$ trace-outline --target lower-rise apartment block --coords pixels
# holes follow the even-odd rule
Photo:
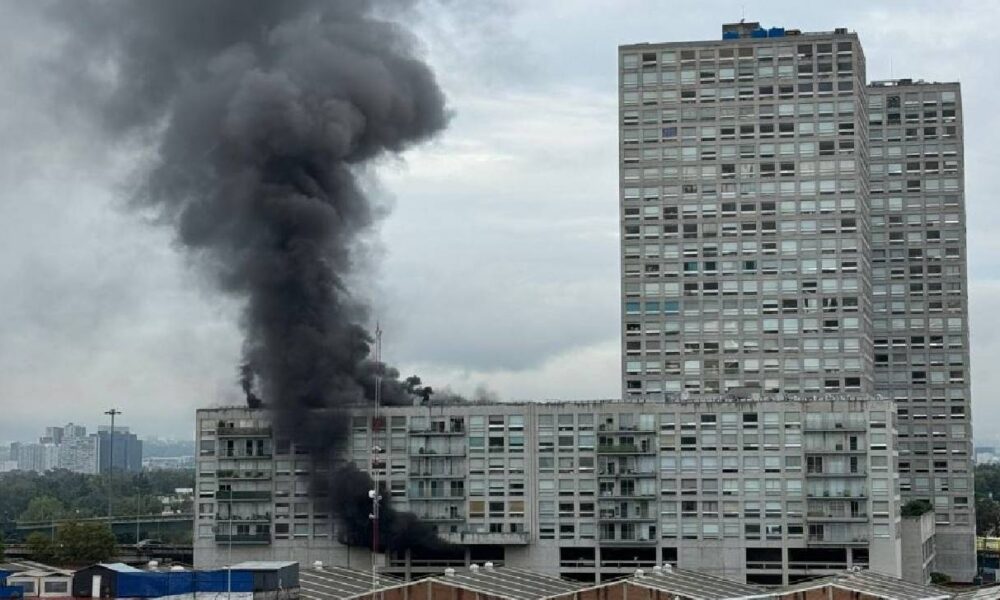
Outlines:
[[[358,408],[344,457],[384,481],[392,504],[433,524],[442,538],[456,543],[453,549],[429,554],[392,552],[376,560],[384,572],[407,576],[478,562],[523,567],[576,580],[600,581],[664,563],[745,582],[778,585],[858,566],[898,577],[902,572],[899,484],[893,465],[896,458],[895,406],[889,401],[842,396],[823,399],[777,400],[702,399],[678,403],[587,402],[478,404],[384,408],[377,416]],[[294,560],[368,569],[372,559],[368,550],[340,545],[327,498],[310,498],[310,457],[288,440],[275,437],[265,409],[223,408],[198,410],[198,458],[195,562],[200,568],[247,560]]]

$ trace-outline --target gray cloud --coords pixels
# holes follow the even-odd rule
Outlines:
[[[861,34],[871,78],[893,75],[962,81],[967,121],[967,192],[971,273],[974,411],[977,438],[1000,430],[1000,411],[988,396],[996,386],[990,364],[1000,340],[991,318],[1000,304],[1000,259],[992,233],[1000,227],[1000,212],[990,200],[992,166],[999,162],[1000,123],[992,108],[1000,88],[989,75],[1000,44],[991,26],[1000,10],[991,3],[845,2],[829,7],[797,2],[721,2],[679,3],[590,1],[497,3],[470,13],[443,1],[410,16],[456,114],[451,128],[436,142],[380,167],[380,199],[395,206],[379,237],[375,286],[366,287],[386,328],[386,357],[432,382],[470,392],[483,383],[506,398],[603,397],[618,394],[618,297],[615,48],[621,42],[716,38],[721,20],[749,19],[811,30],[847,26]],[[107,157],[71,126],[56,124],[38,103],[30,63],[44,53],[45,25],[13,12],[9,3],[0,16],[0,132],[4,151],[0,156],[0,311],[0,407],[13,416],[0,425],[0,437],[31,437],[43,423],[71,419],[97,423],[101,406],[122,404],[140,430],[189,434],[194,408],[235,398],[233,366],[240,352],[234,309],[207,295],[160,233],[116,209],[124,148]]]

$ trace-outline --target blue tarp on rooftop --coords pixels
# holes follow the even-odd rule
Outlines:
[[[226,570],[219,571],[180,571],[121,573],[117,575],[117,596],[123,598],[153,598],[172,595],[191,594],[197,592],[253,592],[253,576],[251,572],[232,570],[231,582]]]

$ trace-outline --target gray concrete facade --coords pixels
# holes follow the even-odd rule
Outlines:
[[[901,570],[898,485],[893,468],[896,435],[893,404],[877,400],[740,401],[720,400],[679,403],[572,402],[385,408],[379,418],[360,412],[353,418],[350,447],[344,457],[383,480],[394,505],[433,523],[441,537],[461,545],[458,556],[381,555],[377,561],[387,572],[412,575],[485,560],[576,579],[591,580],[623,575],[664,562],[738,580],[778,585],[859,565],[899,577]],[[308,497],[310,462],[294,445],[273,435],[266,411],[236,408],[199,410],[195,562],[200,568],[244,560],[295,560],[367,568],[372,558],[367,551],[337,544],[336,526],[323,500]],[[385,450],[373,459],[370,450],[376,446]]]
[[[961,92],[959,83],[930,83],[908,80],[874,81],[868,88],[872,240],[875,377],[876,392],[898,403],[900,447],[899,468],[903,501],[922,499],[933,504],[937,541],[937,569],[960,581],[970,581],[975,574],[975,532],[968,305],[966,226],[964,192],[964,159]]]
[[[828,33],[759,29],[755,22],[723,26],[727,40],[631,44],[619,47],[619,88],[623,399],[674,401],[690,394],[748,392],[785,397],[828,392],[875,393],[897,401],[900,421],[900,484],[904,499],[925,498],[934,505],[938,532],[938,568],[958,581],[971,581],[975,571],[967,289],[961,98],[958,84],[929,84],[904,80],[866,84],[865,57],[858,35],[841,28]]]

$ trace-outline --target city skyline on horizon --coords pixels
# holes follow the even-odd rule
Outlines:
[[[402,357],[397,361],[405,372],[416,371],[439,389],[452,380],[456,389],[468,392],[474,391],[476,385],[483,384],[498,391],[503,398],[519,399],[555,396],[559,390],[567,390],[562,396],[569,399],[615,395],[614,385],[618,378],[618,350],[597,350],[592,331],[600,329],[604,340],[614,340],[618,333],[613,331],[617,266],[613,249],[616,242],[608,233],[614,228],[613,202],[608,194],[614,190],[614,159],[603,150],[597,151],[596,144],[582,146],[588,159],[596,168],[584,169],[600,175],[599,185],[590,179],[587,187],[603,192],[583,194],[580,217],[559,226],[559,239],[574,250],[565,255],[559,250],[544,252],[541,265],[572,265],[572,269],[561,268],[557,280],[563,286],[576,284],[585,297],[596,300],[587,307],[566,312],[574,317],[539,313],[530,301],[522,302],[523,314],[551,325],[551,331],[544,331],[545,338],[558,331],[566,334],[553,340],[530,341],[523,349],[521,363],[510,358],[511,343],[506,341],[485,349],[481,340],[466,340],[449,331],[443,331],[437,337],[421,332],[420,339],[433,341],[425,352],[414,350],[414,327],[421,328],[434,321],[420,298],[410,298],[407,303],[392,302],[380,307],[379,313],[387,315],[386,353],[391,358]],[[415,263],[434,264],[430,253],[439,253],[443,247],[440,241],[428,245],[424,239],[414,247],[406,236],[404,224],[415,217],[413,210],[419,210],[420,199],[432,195],[445,160],[455,151],[454,158],[458,161],[474,160],[478,151],[489,168],[484,172],[492,174],[505,163],[489,151],[500,152],[499,158],[519,164],[518,152],[523,151],[523,156],[534,156],[529,149],[519,148],[504,140],[496,140],[470,120],[494,116],[502,131],[518,131],[524,123],[505,113],[499,105],[485,103],[481,91],[459,82],[458,73],[467,74],[470,68],[481,66],[480,60],[497,52],[510,62],[496,64],[488,71],[493,79],[484,89],[498,89],[500,85],[512,84],[512,89],[523,96],[511,99],[518,102],[571,90],[572,107],[540,103],[536,107],[552,106],[550,115],[561,129],[551,131],[554,143],[564,143],[559,139],[573,139],[582,132],[597,133],[594,140],[608,140],[614,112],[607,94],[601,91],[613,73],[606,58],[593,51],[583,49],[582,40],[571,38],[568,46],[595,58],[590,63],[605,66],[585,74],[574,67],[554,78],[547,77],[554,74],[543,60],[537,68],[525,71],[525,78],[513,82],[511,73],[502,71],[500,67],[515,64],[521,67],[529,56],[553,56],[553,48],[534,39],[526,45],[498,43],[510,40],[505,35],[523,38],[542,17],[555,9],[550,6],[535,7],[517,6],[510,21],[501,20],[500,24],[512,24],[511,31],[489,31],[492,48],[474,44],[464,63],[458,64],[444,53],[448,46],[430,24],[436,19],[457,19],[466,15],[428,14],[418,25],[427,36],[427,52],[433,64],[441,71],[449,71],[451,66],[464,68],[442,75],[442,80],[459,115],[452,130],[446,131],[444,140],[431,148],[418,150],[408,160],[407,168],[390,168],[384,180],[388,190],[397,190],[409,180],[416,181],[409,192],[398,197],[396,214],[390,218],[381,236],[387,258],[380,279],[386,281],[410,281],[411,274],[399,277],[401,265],[412,273]],[[179,356],[201,352],[207,347],[189,336],[180,348],[171,349],[164,358],[170,358],[167,362],[147,363],[143,369],[128,369],[143,376],[122,375],[122,390],[126,390],[130,398],[142,397],[146,391],[161,401],[130,401],[117,403],[151,428],[143,434],[185,437],[194,429],[183,406],[212,404],[239,404],[239,397],[230,350],[214,355],[213,360],[194,360],[184,367],[183,376],[176,377],[175,362]],[[974,145],[995,125],[993,119],[982,111],[983,82],[967,77],[944,77],[936,75],[944,70],[946,60],[939,53],[929,54],[927,41],[908,34],[901,34],[893,52],[887,53],[893,57],[896,75],[902,72],[927,79],[962,79],[967,112],[979,110],[981,128],[969,133],[968,150],[971,161],[983,164],[987,155]],[[890,33],[880,28],[875,19],[882,9],[877,5],[854,13],[823,10],[803,11],[788,5],[760,7],[747,17],[769,25],[797,26],[808,30],[810,22],[846,26],[873,41],[865,46],[891,45]],[[18,419],[15,427],[7,423],[8,430],[0,429],[0,437],[18,439],[27,424],[40,423],[37,416],[24,412],[19,405],[27,390],[50,390],[42,396],[53,406],[61,405],[55,390],[64,387],[74,390],[67,397],[83,392],[88,395],[101,386],[90,385],[89,379],[96,376],[98,381],[107,381],[107,362],[97,371],[69,371],[75,374],[92,373],[86,377],[69,377],[57,370],[51,377],[28,382],[22,378],[5,379],[7,388],[0,388],[0,397],[12,404]],[[634,18],[629,11],[620,20],[612,20],[608,37],[624,43],[647,39],[694,39],[714,34],[719,19],[694,9],[683,14],[683,18],[676,23],[637,27]],[[232,338],[232,306],[224,307],[225,302],[207,301],[197,282],[186,276],[178,277],[174,258],[159,256],[163,260],[156,264],[169,264],[166,278],[158,281],[168,282],[174,291],[172,298],[183,298],[189,307],[199,307],[201,317],[209,315],[209,323],[217,334],[215,342]],[[978,200],[986,195],[972,192],[983,177],[983,168],[970,166],[970,255],[972,259],[973,345],[981,344],[993,339],[988,321],[976,317],[977,281],[989,281],[990,277],[976,274],[985,272],[980,265],[989,258],[987,253],[977,249],[977,230],[990,220],[971,214],[986,208]],[[496,219],[491,223],[466,218],[464,228],[473,227],[480,235],[471,237],[457,230],[454,243],[465,245],[474,252],[496,238],[508,235],[516,241],[523,238],[509,226],[515,223],[533,223],[531,213],[520,209],[524,203],[509,202],[511,212],[497,212],[500,207],[481,196],[476,196]],[[137,225],[133,216],[108,211],[105,206],[98,211],[100,221],[116,228],[131,229],[131,233],[121,237],[130,243],[145,246],[156,243],[160,234]],[[976,64],[974,48],[984,48],[995,41],[991,35],[970,35],[947,39],[945,57],[956,57],[973,51],[972,59],[961,61],[964,66]],[[551,175],[544,177],[532,176],[523,187],[528,195],[554,181],[571,165],[579,165],[578,157],[567,154],[563,166],[550,160],[540,163],[551,169]],[[940,19],[957,19],[954,26],[964,31],[975,31],[973,22],[986,22],[989,9],[970,8],[963,17],[939,14]],[[108,197],[106,179],[89,180],[83,191],[99,205]],[[467,367],[456,370],[443,365],[456,362],[455,356],[440,358],[443,347],[466,348]],[[900,18],[905,18],[913,31],[919,31],[933,20],[932,16],[917,17],[914,9],[899,9]],[[870,78],[880,78],[889,75],[885,59],[881,57],[869,63]],[[463,297],[466,305],[492,302],[486,288],[476,288],[479,293]],[[988,369],[973,368],[974,386],[992,376]],[[76,160],[71,153],[60,156],[63,172],[71,172]],[[15,355],[0,353],[0,373],[24,362],[4,362]],[[177,312],[177,303],[166,312],[173,315],[167,322],[184,324],[183,311]],[[133,290],[126,296],[140,306],[153,308],[142,295]],[[113,327],[127,312],[112,319],[102,316],[101,327]],[[991,439],[982,437],[988,430],[1000,428],[985,426],[979,429],[976,438],[988,443]],[[587,259],[591,268],[569,260],[571,253]],[[47,336],[57,322],[43,322],[44,328],[35,330]],[[993,407],[982,403],[973,406],[977,413],[993,411]],[[565,348],[575,348],[579,353],[567,364]],[[200,393],[191,393],[192,389],[175,388],[177,384],[198,386]],[[80,302],[86,302],[88,287],[80,286]],[[989,416],[976,419],[986,425],[998,420]],[[169,363],[172,382],[160,370]],[[147,344],[137,356],[152,357]],[[978,356],[989,356],[989,351],[973,351],[973,361]],[[71,314],[52,313],[53,318],[71,319]],[[105,400],[93,403],[94,411],[109,402]],[[553,200],[553,209],[561,206],[561,195]],[[77,417],[72,411],[80,409],[68,406],[67,416]],[[408,255],[425,257],[411,264]],[[57,349],[74,348],[72,344],[60,343]],[[193,378],[190,369],[196,365],[200,373]],[[612,326],[599,324],[610,315]],[[486,142],[492,139],[499,142],[491,149]],[[487,335],[486,339],[500,340],[503,336]],[[495,265],[503,254],[492,254]],[[533,274],[529,280],[534,286],[539,280]],[[20,309],[13,314],[32,316]],[[469,183],[459,180],[464,189],[469,189]],[[453,281],[455,276],[444,276],[444,281]],[[149,285],[151,281],[139,278],[143,285]],[[84,344],[104,343],[92,339]],[[164,402],[163,398],[171,398],[173,405]],[[571,195],[582,195],[577,187]],[[155,314],[163,315],[162,304]],[[650,34],[658,27],[663,33]],[[162,396],[167,389],[173,390],[168,396]],[[62,281],[56,271],[54,281]],[[536,290],[555,288],[535,286]],[[421,368],[421,363],[430,364],[429,368]],[[378,286],[373,286],[376,292],[384,291]],[[610,41],[604,45],[610,47],[616,42]],[[185,293],[175,293],[179,289],[187,289]],[[642,9],[641,5],[635,3],[634,9]],[[116,339],[113,334],[103,339]],[[32,256],[45,259],[36,252]],[[529,237],[534,229],[528,226]],[[609,249],[611,259],[604,255]],[[202,384],[215,382],[207,388]],[[14,93],[21,88],[13,85]],[[171,348],[168,343],[160,348]],[[14,76],[13,83],[21,81]]]

